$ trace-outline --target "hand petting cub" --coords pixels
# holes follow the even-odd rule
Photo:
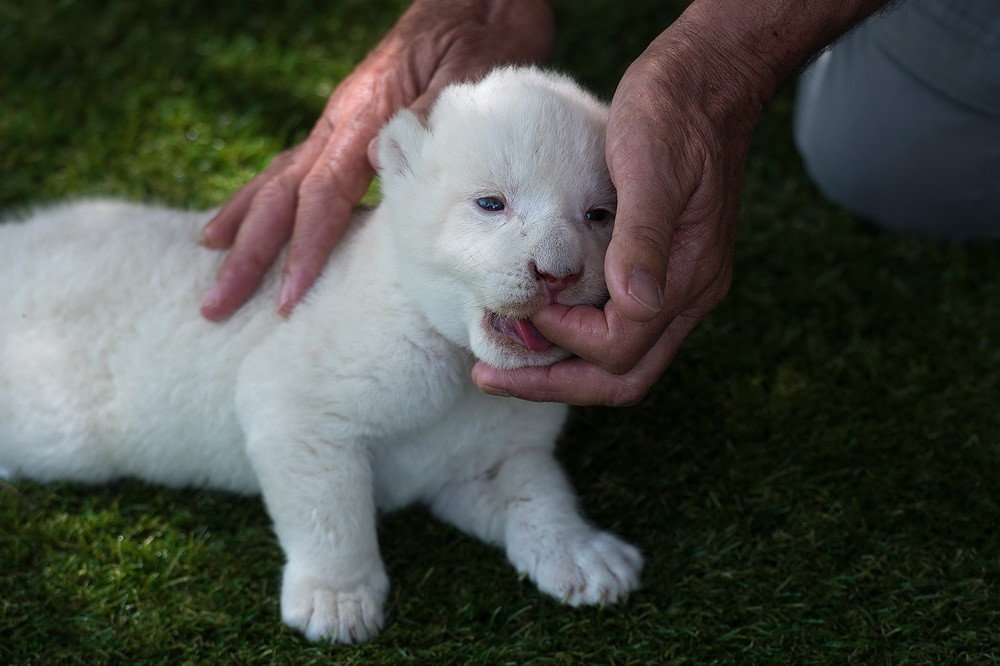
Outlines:
[[[99,483],[127,476],[176,487],[194,486],[262,494],[286,558],[281,595],[282,617],[309,638],[349,643],[368,639],[382,627],[388,582],[376,539],[376,513],[421,501],[443,520],[504,549],[510,562],[544,592],[573,605],[616,602],[637,586],[642,560],[636,549],[587,523],[553,451],[568,408],[485,395],[469,379],[476,358],[498,367],[545,366],[569,355],[535,330],[529,317],[550,303],[602,305],[607,298],[602,266],[614,219],[615,195],[604,160],[605,107],[565,77],[529,68],[504,68],[475,83],[445,88],[426,123],[403,110],[383,128],[376,146],[384,200],[374,211],[359,213],[313,290],[287,320],[273,313],[279,275],[271,274],[257,297],[224,325],[208,323],[198,313],[199,300],[212,284],[222,257],[197,245],[199,230],[212,215],[109,201],[74,202],[38,211],[24,221],[0,225],[0,459],[0,473],[7,477]]]

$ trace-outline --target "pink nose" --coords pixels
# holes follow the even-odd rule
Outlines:
[[[555,301],[557,295],[579,279],[580,275],[579,271],[566,270],[550,272],[539,268],[536,264],[532,264],[533,271],[537,280],[542,284],[549,296],[551,303]]]

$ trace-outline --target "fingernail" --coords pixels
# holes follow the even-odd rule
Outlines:
[[[662,294],[662,290],[653,277],[643,270],[637,268],[629,275],[627,286],[627,293],[639,304],[653,312],[659,312],[663,309]]]
[[[295,298],[296,290],[294,278],[290,274],[286,274],[283,278],[279,295],[278,304],[278,312],[282,315],[286,317],[290,315],[295,306]]]
[[[201,305],[201,311],[209,311],[215,308],[219,299],[219,286],[214,286],[205,296]]]
[[[481,391],[489,395],[500,397],[512,397],[512,394],[505,390],[491,385],[486,384],[480,387]]]

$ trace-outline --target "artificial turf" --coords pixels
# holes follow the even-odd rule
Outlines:
[[[22,483],[0,486],[0,663],[598,663],[983,664],[1000,660],[1000,511],[995,490],[1000,479],[1000,247],[995,243],[950,244],[876,231],[821,199],[804,174],[789,140],[790,96],[786,90],[767,112],[750,157],[732,293],[695,333],[644,403],[629,409],[575,409],[559,449],[591,517],[639,545],[647,558],[643,587],[621,606],[571,610],[543,596],[514,573],[500,553],[412,509],[382,520],[380,536],[392,583],[387,628],[369,644],[348,647],[309,643],[281,624],[277,606],[281,556],[259,500],[201,491],[169,491],[130,481],[100,488]],[[401,11],[402,0],[216,3],[193,0],[57,0],[33,3],[0,0],[0,207],[9,209],[76,195],[112,195],[197,207],[219,204],[276,153],[304,136],[332,89]],[[626,3],[560,0],[554,63],[608,97],[625,66],[685,3],[638,0]]]

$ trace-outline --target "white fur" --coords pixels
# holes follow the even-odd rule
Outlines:
[[[529,69],[502,69],[477,82],[444,90],[426,125],[403,111],[381,132],[378,151],[385,201],[371,214],[360,214],[309,296],[286,321],[274,313],[278,278],[272,273],[255,299],[224,324],[210,324],[197,313],[200,297],[210,288],[221,257],[197,246],[198,231],[211,215],[107,201],[78,202],[39,211],[25,222],[0,225],[0,465],[7,477],[95,482],[130,476],[172,486],[202,486],[263,495],[287,559],[281,597],[283,619],[312,639],[346,642],[365,640],[381,627],[388,582],[376,542],[376,512],[423,501],[442,519],[505,549],[511,562],[545,592],[573,605],[613,602],[635,588],[642,558],[634,548],[588,525],[579,514],[573,492],[552,453],[567,407],[487,396],[468,377],[475,358],[506,367],[547,364],[566,355],[559,348],[533,352],[493,333],[483,325],[486,310],[525,318],[551,301],[542,274],[579,275],[555,300],[601,304],[606,297],[602,263],[611,228],[584,218],[595,206],[613,210],[614,196],[602,155],[606,109],[564,77]],[[475,203],[485,195],[501,198],[506,210],[488,213]]]

